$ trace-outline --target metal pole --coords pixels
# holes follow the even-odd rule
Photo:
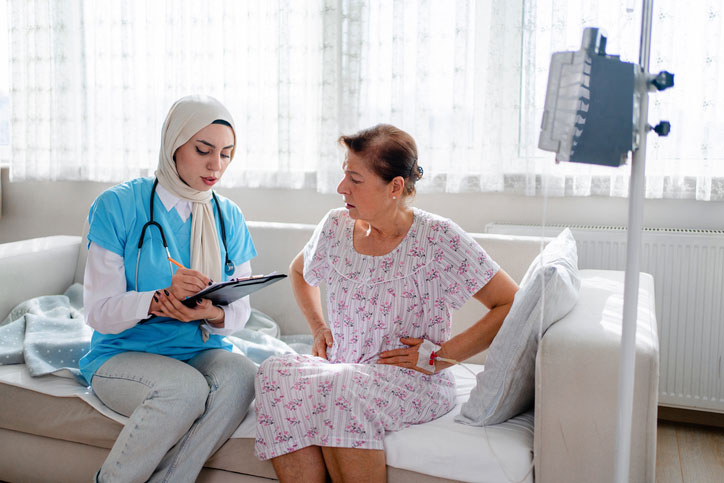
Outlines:
[[[629,479],[635,364],[635,348],[639,283],[641,240],[645,183],[646,142],[648,125],[648,81],[653,0],[643,0],[639,63],[642,73],[637,82],[636,90],[640,93],[639,136],[639,148],[633,153],[629,193],[629,219],[627,235],[627,249],[624,294],[622,328],[622,340],[619,365],[618,408],[616,449],[614,481],[618,483],[628,483]]]

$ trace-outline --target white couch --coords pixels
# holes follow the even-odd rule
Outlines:
[[[550,482],[612,481],[615,447],[618,359],[624,272],[583,270],[580,300],[575,308],[545,334],[536,357],[535,422],[528,425],[476,428],[453,423],[451,414],[440,420],[400,431],[385,439],[389,481],[501,481],[516,480]],[[101,413],[80,397],[67,397],[53,388],[75,382],[50,375],[31,382],[20,366],[0,366],[0,481],[89,481],[112,445],[122,423]],[[35,296],[61,293],[75,281],[82,281],[87,242],[76,236],[54,236],[0,245],[0,321],[18,303]],[[652,276],[641,274],[630,473],[630,481],[654,481],[658,376],[658,345]],[[230,439],[207,463],[198,481],[228,482],[261,481],[275,477],[269,462],[259,462],[253,455],[253,439],[247,437],[254,422],[247,419],[240,428],[239,437]],[[312,225],[252,222],[248,223],[260,255],[252,262],[255,273],[286,272],[289,263],[312,233]],[[540,240],[532,237],[475,234],[475,238],[512,277],[519,281],[540,247]],[[305,333],[308,329],[294,301],[288,282],[281,282],[252,296],[252,305],[276,319],[285,334]],[[483,307],[473,300],[454,315],[454,333],[460,332],[483,314]],[[518,459],[505,460],[506,446],[512,434],[517,433]],[[464,371],[458,371],[459,384],[469,390],[473,380],[464,380]],[[467,362],[484,363],[484,354]],[[418,454],[404,455],[412,447]],[[432,436],[431,443],[425,443],[426,434]]]

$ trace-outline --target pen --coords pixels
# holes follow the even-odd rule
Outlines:
[[[178,262],[169,256],[168,259],[169,261],[175,265],[180,268],[185,268],[182,264]]]

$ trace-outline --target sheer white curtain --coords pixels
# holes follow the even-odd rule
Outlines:
[[[322,140],[328,143],[330,135],[321,136],[322,4],[296,1],[257,2],[176,0],[168,2],[138,0],[116,1],[18,1],[11,1],[12,151],[12,179],[86,179],[100,181],[119,181],[152,173],[157,164],[161,125],[171,104],[181,96],[196,93],[212,95],[226,104],[236,118],[238,145],[236,156],[224,179],[227,185],[300,187],[309,182],[309,174],[315,170]]]
[[[386,120],[409,130],[417,140],[427,179],[421,189],[450,191],[501,191],[531,195],[545,191],[552,196],[627,196],[630,167],[610,168],[568,163],[554,165],[552,155],[537,148],[551,53],[579,49],[584,26],[601,27],[609,37],[607,51],[637,64],[642,10],[640,0],[573,0],[401,1],[389,2],[351,2],[342,24],[349,30],[344,53],[351,66],[343,65],[342,94],[346,105],[342,127],[348,130]],[[650,133],[647,160],[647,198],[691,198],[724,201],[724,108],[724,90],[715,87],[724,76],[724,10],[720,0],[705,0],[687,3],[674,0],[655,0],[651,71],[668,70],[676,74],[676,88],[651,95],[649,120],[653,125],[663,118],[672,122],[672,134],[665,139]]]
[[[614,169],[572,164],[553,165],[552,155],[537,150],[537,140],[551,52],[578,49],[583,26],[598,26],[609,34],[608,52],[637,63],[640,20],[640,1],[456,0],[178,1],[10,1],[12,100],[12,179],[85,179],[117,181],[152,172],[156,163],[160,128],[165,112],[176,98],[192,92],[217,96],[233,111],[239,128],[238,154],[224,180],[227,185],[282,187],[314,187],[321,191],[333,191],[339,178],[341,154],[335,138],[384,121],[408,130],[417,140],[425,177],[419,189],[442,191],[503,191],[533,195],[541,192],[544,179],[549,195],[626,196],[629,167]],[[673,133],[666,139],[650,135],[647,168],[647,196],[724,200],[724,114],[721,89],[724,12],[718,0],[683,2],[656,0],[652,48],[652,70],[667,69],[677,74],[677,88],[652,96],[650,120],[670,119]]]
[[[724,7],[720,0],[702,0],[694,2],[682,2],[674,0],[655,0],[651,50],[651,72],[667,70],[676,74],[676,87],[650,96],[649,122],[653,125],[664,119],[671,121],[672,131],[668,137],[661,138],[652,132],[648,136],[646,171],[646,197],[651,198],[670,198],[724,201],[724,93],[720,87],[724,72]],[[542,114],[550,54],[555,51],[579,49],[582,29],[588,26],[599,26],[608,34],[607,53],[620,55],[623,60],[637,63],[641,17],[641,0],[615,0],[608,2],[589,0],[576,1],[533,0],[526,2],[525,15],[523,82],[522,98],[521,149],[518,171],[546,173],[549,193],[560,195],[582,195],[627,196],[629,166],[613,169],[564,164],[549,168],[550,155],[536,150],[539,125]]]
[[[466,191],[498,191],[504,189],[505,162],[517,154],[518,141],[522,4],[518,2],[495,0],[485,2],[465,1],[398,0],[387,2],[342,2],[339,44],[342,48],[339,82],[340,102],[339,130],[347,133],[382,122],[396,125],[411,133],[418,143],[420,164],[425,170],[425,181],[419,185],[423,190]]]

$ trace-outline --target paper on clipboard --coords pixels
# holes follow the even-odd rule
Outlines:
[[[211,300],[214,305],[226,305],[254,292],[270,285],[286,277],[286,274],[269,274],[271,275],[249,277],[244,279],[236,279],[214,284],[181,302],[188,307],[194,307],[198,299],[206,299]]]

